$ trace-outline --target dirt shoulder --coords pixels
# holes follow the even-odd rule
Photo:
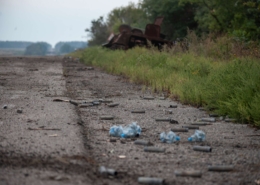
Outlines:
[[[159,138],[160,132],[168,132],[174,128],[181,128],[203,117],[208,117],[207,113],[196,108],[180,104],[169,99],[161,99],[165,94],[153,94],[148,90],[143,90],[142,86],[130,83],[124,78],[107,74],[96,68],[92,69],[73,59],[53,57],[35,58],[4,57],[0,59],[0,103],[1,107],[0,118],[0,147],[1,157],[0,184],[37,184],[41,183],[48,184],[138,184],[137,177],[156,177],[163,178],[167,184],[256,184],[260,178],[260,146],[259,139],[260,131],[244,125],[229,123],[220,120],[198,128],[206,133],[206,141],[193,143],[187,141],[188,137],[195,132],[191,129],[187,132],[176,132],[181,138],[180,142],[169,144],[160,142]],[[143,130],[139,138],[129,139],[122,139],[109,136],[109,129],[114,125],[125,126],[133,122],[137,122]],[[134,144],[135,139],[149,140],[155,147],[164,148],[165,152],[161,153],[145,152],[143,146]],[[175,176],[175,170],[182,171],[198,170],[203,175],[199,178]],[[97,170],[100,165],[114,169],[118,172],[118,176],[101,176]],[[99,101],[100,105],[79,107],[66,101],[62,102],[52,101],[56,99],[73,100],[77,103]],[[233,166],[233,170],[229,172],[216,172],[208,171],[208,166],[223,165]],[[193,145],[208,146],[212,148],[212,152],[193,151]],[[158,122],[155,118],[171,118],[178,121],[178,125],[168,122]],[[100,117],[106,115],[113,116],[113,120],[104,120]],[[114,107],[109,107],[109,101],[119,104]],[[142,110],[146,113],[132,113],[133,110]],[[149,100],[143,98],[151,95],[155,99]],[[170,105],[177,105],[177,108],[171,108]]]

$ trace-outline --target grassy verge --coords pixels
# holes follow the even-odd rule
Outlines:
[[[93,47],[73,55],[80,57],[83,62],[89,65],[97,66],[105,70],[110,73],[127,77],[130,81],[151,87],[155,91],[167,91],[171,97],[179,100],[183,103],[198,106],[203,106],[216,113],[238,119],[241,123],[249,123],[259,127],[260,125],[260,116],[259,112],[260,108],[260,63],[259,59],[239,58],[234,58],[224,59],[220,57],[210,57],[200,54],[199,56],[193,52],[186,53],[180,52],[168,51],[159,52],[155,50],[148,50],[144,48],[137,48],[126,51],[114,51],[103,49],[99,47]]]

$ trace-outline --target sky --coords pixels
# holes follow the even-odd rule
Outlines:
[[[38,42],[42,41],[47,42],[54,47],[57,42],[62,41],[85,41],[89,40],[88,33],[84,30],[91,27],[91,21],[102,16],[106,17],[113,9],[123,6],[127,6],[131,2],[136,3],[140,0],[0,0],[0,41],[25,41]]]

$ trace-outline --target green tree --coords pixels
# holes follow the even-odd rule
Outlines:
[[[74,48],[68,44],[63,44],[60,49],[60,53],[69,53],[75,50],[74,49]]]
[[[200,0],[180,0],[180,3],[191,3],[197,6],[196,12],[195,19],[198,23],[200,30],[205,31],[221,33],[230,33],[235,36],[239,37],[240,39],[247,40],[259,40],[260,36],[260,0]]]
[[[50,47],[51,49],[51,45],[47,43],[43,42],[37,42],[39,43],[35,43],[30,45],[26,47],[25,55],[38,55],[42,56],[46,55],[47,52]]]
[[[197,23],[194,19],[195,12],[196,8],[196,5],[188,2],[179,3],[181,2],[178,0],[160,0],[162,1],[154,0],[143,0],[142,3],[142,7],[143,11],[147,14],[152,22],[154,21],[156,17],[161,16],[165,17],[162,26],[162,32],[167,35],[168,38],[171,39],[181,38],[185,36],[187,33],[187,28],[193,30],[197,28]]]
[[[91,46],[100,45],[105,43],[106,41],[107,43],[107,39],[110,33],[106,22],[105,22],[103,17],[101,16],[96,20],[92,20],[91,24],[92,24],[90,29],[87,29],[84,31],[89,32],[90,40],[88,40],[88,45]]]
[[[121,24],[125,24],[129,25],[134,28],[144,29],[148,21],[149,23],[149,19],[148,19],[146,14],[145,13],[142,9],[140,5],[140,4],[131,3],[130,2],[128,6],[116,8],[114,9],[108,14],[107,23],[110,32],[117,33],[118,31],[118,29]]]

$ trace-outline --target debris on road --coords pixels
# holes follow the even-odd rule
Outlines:
[[[145,110],[132,110],[131,113],[145,113]]]
[[[174,124],[178,124],[178,121],[174,120],[175,119],[170,119],[170,123]]]
[[[102,100],[104,99],[100,99],[97,101],[104,103],[112,103],[113,101],[108,99]]]
[[[200,121],[209,122],[216,122],[216,118],[212,117],[208,118],[201,118]]]
[[[152,146],[153,145],[150,141],[142,140],[136,140],[134,143],[134,144],[139,145]]]
[[[203,126],[212,125],[212,123],[204,122],[193,122],[195,123],[191,123],[191,125]]]
[[[49,178],[50,180],[61,181],[69,181],[70,179],[70,178],[62,176],[50,176]]]
[[[217,114],[209,114],[209,117],[219,117],[219,115]]]
[[[152,96],[144,96],[143,99],[148,100],[154,100],[154,97]]]
[[[3,109],[7,109],[7,105],[5,105],[4,104]]]
[[[111,127],[109,131],[109,135],[116,137],[127,138],[134,137],[138,137],[141,133],[141,127],[136,123],[138,122],[132,122],[132,123],[126,126],[127,127],[117,126],[115,125]]]
[[[57,98],[58,99],[53,99],[54,102],[69,102],[70,100],[61,99]]]
[[[113,120],[114,118],[115,117],[111,115],[107,115],[105,116],[101,116],[100,119],[103,120]]]
[[[182,126],[182,128],[193,129],[199,129],[199,127],[197,126]]]
[[[88,107],[92,107],[94,105],[91,103],[82,103],[84,104],[80,104],[79,107],[82,108]]]
[[[190,130],[187,128],[172,128],[171,131],[174,132],[188,132]]]
[[[33,128],[29,127],[28,130],[60,130],[62,129],[54,128],[43,128],[45,127],[41,128]]]
[[[108,104],[108,107],[115,107],[119,105],[119,103],[112,103]]]
[[[170,122],[171,118],[155,118],[155,121],[168,122]]]
[[[208,146],[193,146],[193,150],[196,151],[210,152],[212,151],[212,148]]]
[[[163,185],[165,183],[164,179],[160,178],[150,177],[139,177],[138,179],[138,183],[145,184],[159,185]]]
[[[238,120],[231,118],[225,118],[225,120],[223,121],[228,122],[236,122]]]
[[[49,137],[57,137],[59,135],[57,134],[51,134],[53,135],[49,135]]]
[[[70,103],[77,106],[79,105],[79,103],[75,101],[71,100],[69,100]]]
[[[144,147],[144,151],[147,152],[153,152],[164,153],[166,149],[165,148],[161,148],[150,146],[146,146],[148,147]]]
[[[170,105],[169,108],[177,108],[178,107],[177,104],[175,105]]]
[[[195,130],[195,133],[188,138],[188,141],[193,142],[201,141],[199,142],[204,141],[205,141],[206,137],[206,135],[203,131],[199,130]]]
[[[193,177],[201,177],[202,176],[202,172],[197,170],[192,170],[194,171],[176,171],[174,172],[176,176],[183,176],[188,177],[186,176]]]
[[[234,167],[231,165],[221,165],[223,166],[219,165],[217,166],[208,166],[208,171],[212,171],[223,172],[233,171]]]
[[[180,137],[175,134],[174,132],[170,131],[166,134],[167,133],[163,132],[160,134],[160,138],[161,142],[166,143],[172,143],[178,141],[180,141]]]
[[[106,175],[116,176],[117,175],[117,171],[113,169],[104,167],[105,166],[100,166],[99,169],[100,174],[103,175],[108,176]]]
[[[17,113],[21,113],[20,114],[24,111],[22,109],[19,109],[18,108]]]

